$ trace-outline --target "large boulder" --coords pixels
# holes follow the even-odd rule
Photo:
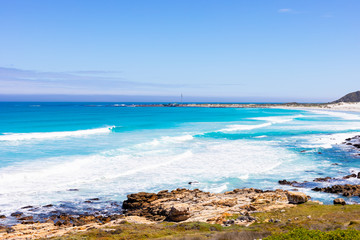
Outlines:
[[[340,198],[336,198],[335,200],[334,198],[333,204],[336,205],[346,205],[346,203],[344,199]]]
[[[173,206],[170,211],[166,219],[168,221],[177,222],[184,221],[190,218],[189,206],[186,204],[178,204],[174,206]]]
[[[299,192],[288,191],[286,194],[286,195],[288,199],[289,203],[294,204],[299,204],[304,203],[308,201],[308,197],[305,193]]]

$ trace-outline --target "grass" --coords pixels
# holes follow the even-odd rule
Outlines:
[[[252,214],[257,218],[257,222],[248,227],[244,227],[236,225],[226,227],[216,224],[200,223],[196,222],[188,223],[177,223],[179,224],[165,222],[151,225],[125,223],[109,228],[95,229],[82,233],[69,234],[56,239],[82,240],[85,239],[124,239],[167,239],[190,240],[210,239],[217,240],[256,239],[268,237],[269,240],[292,239],[343,239],[360,239],[360,209],[360,205],[347,205],[343,206],[327,205],[321,205],[309,202],[293,208],[288,208],[284,210],[278,210],[270,212],[256,213]],[[238,217],[235,214],[233,218]]]

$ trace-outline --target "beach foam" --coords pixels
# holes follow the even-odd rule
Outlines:
[[[99,134],[109,133],[114,126],[110,127],[108,127],[92,129],[82,130],[73,131],[51,132],[44,132],[22,133],[5,133],[2,135],[0,135],[0,141],[20,141],[36,139],[38,140],[47,139],[61,138],[70,137],[79,137],[88,135]]]
[[[235,141],[213,141],[197,139],[197,144],[181,141],[177,143],[170,142],[145,149],[141,152],[137,150],[125,149],[87,156],[79,156],[66,158],[62,157],[51,159],[41,159],[30,164],[22,164],[21,166],[2,168],[0,172],[0,179],[2,183],[0,187],[0,208],[9,211],[14,211],[18,208],[28,205],[46,204],[54,202],[55,199],[60,200],[77,201],[81,199],[109,196],[114,200],[121,200],[130,192],[169,189],[180,187],[188,187],[188,182],[197,181],[201,183],[200,187],[211,189],[216,192],[228,190],[229,186],[221,181],[225,178],[237,178],[249,174],[268,174],[288,158],[294,159],[293,154],[282,149],[277,149],[267,144],[258,145],[258,143],[239,140]],[[74,188],[80,189],[81,195],[65,190]],[[210,183],[215,181],[220,183]]]
[[[307,142],[300,145],[300,147],[307,148],[327,148],[327,149],[331,148],[335,145],[338,145],[342,143],[346,139],[360,134],[360,132],[353,132],[349,133],[345,133],[329,134],[325,134],[309,136],[305,136],[293,137],[297,139],[307,140]]]
[[[347,120],[360,120],[360,115],[356,114],[349,113],[343,112],[334,111],[316,110],[308,110],[308,111],[316,114],[327,115],[340,118]]]
[[[291,116],[271,117],[261,117],[251,118],[249,119],[261,121],[266,121],[266,123],[259,124],[253,125],[247,125],[239,124],[229,125],[225,128],[218,131],[222,132],[230,132],[248,130],[252,130],[254,129],[268,127],[274,124],[284,123],[286,122],[290,122],[297,118],[302,117],[304,116],[302,115],[293,115],[295,116]]]

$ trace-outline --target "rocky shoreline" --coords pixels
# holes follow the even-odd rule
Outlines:
[[[225,226],[234,224],[248,226],[257,220],[251,214],[255,212],[270,211],[277,209],[289,208],[308,201],[310,198],[303,193],[280,190],[270,191],[266,191],[250,188],[236,189],[223,193],[214,193],[204,192],[200,190],[177,189],[170,192],[166,190],[155,193],[148,193],[142,192],[128,195],[127,200],[123,202],[124,213],[108,216],[97,215],[95,214],[81,215],[77,216],[63,213],[49,217],[45,222],[35,222],[32,216],[14,215],[22,223],[9,227],[0,227],[0,239],[29,239],[46,238],[58,236],[71,232],[86,231],[90,229],[112,226],[126,222],[145,224],[153,224],[165,221],[170,222],[201,222],[221,224]],[[235,214],[240,215],[235,219],[229,220],[228,217]]]

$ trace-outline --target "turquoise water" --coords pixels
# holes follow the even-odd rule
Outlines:
[[[70,211],[89,211],[100,209],[108,211],[118,211],[127,194],[142,191],[157,191],[181,187],[194,188],[215,192],[221,192],[235,188],[250,187],[265,189],[288,188],[277,183],[281,179],[302,181],[327,176],[338,177],[346,175],[353,171],[360,171],[360,157],[351,148],[341,145],[345,138],[360,134],[360,115],[356,113],[275,109],[197,108],[163,107],[118,107],[120,103],[0,103],[0,214],[8,215],[12,212],[29,205],[38,207],[36,211],[43,214],[55,208]],[[318,200],[328,203],[337,196],[312,192],[309,187],[301,190]],[[92,198],[100,198],[99,202],[90,204],[83,201]],[[47,204],[55,204],[50,210],[39,207]],[[199,183],[192,185],[187,184],[195,181]],[[348,201],[358,201],[357,197]]]

